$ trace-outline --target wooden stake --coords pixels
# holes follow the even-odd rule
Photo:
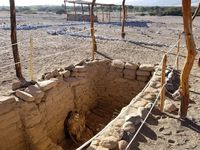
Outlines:
[[[76,6],[74,1],[74,12],[76,16]]]
[[[179,68],[179,56],[180,46],[181,34],[179,34],[179,36],[178,41],[179,39],[178,43],[176,55],[176,67],[178,71]]]
[[[104,22],[104,10],[103,5],[101,5],[102,13],[102,22]]]
[[[164,109],[165,95],[165,87],[163,87],[165,84],[165,77],[166,65],[167,61],[167,57],[166,53],[163,57],[162,62],[162,75],[161,82],[161,86],[162,90],[161,88],[160,104],[160,110],[162,113]]]
[[[183,14],[184,31],[186,39],[187,54],[185,62],[181,75],[180,80],[181,78],[181,84],[180,82],[181,88],[182,100],[181,99],[180,117],[184,119],[187,115],[188,108],[189,102],[189,77],[192,67],[193,66],[196,54],[196,47],[192,33],[192,24],[191,7],[191,0],[182,0],[182,2],[183,8],[182,6]]]
[[[122,20],[122,13],[121,15],[122,11],[121,13],[122,9],[121,4],[120,6],[120,23]]]
[[[125,22],[126,8],[125,7],[125,0],[123,0],[122,4],[123,8],[123,14],[122,27],[121,37],[124,39],[125,38],[125,34],[124,30]]]
[[[17,41],[16,25],[16,17],[15,2],[14,0],[10,0],[10,13],[11,29],[11,38],[12,48],[13,54],[15,65],[16,72],[16,76],[21,79],[22,77],[23,79],[21,68],[20,58],[19,55]]]
[[[94,7],[96,0],[93,0],[92,3],[90,14],[90,18],[91,28],[92,44],[93,48],[92,55],[92,60],[94,60],[94,56],[96,51],[97,51],[97,47],[96,42],[94,30]]]
[[[82,15],[84,15],[84,13],[83,4],[81,4]]]

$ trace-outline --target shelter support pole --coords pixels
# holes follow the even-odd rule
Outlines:
[[[187,53],[187,54],[183,69],[181,73],[181,78],[180,76],[181,81],[180,86],[182,97],[180,109],[180,117],[184,119],[187,115],[188,108],[189,102],[189,77],[192,67],[193,66],[196,54],[196,47],[192,33],[192,24],[191,5],[191,0],[182,0],[183,21],[184,25],[184,32],[186,41]]]
[[[81,7],[82,15],[84,15],[83,3],[82,5],[81,3]]]
[[[103,5],[101,5],[102,15],[102,22],[104,22],[104,9]]]
[[[162,70],[161,85],[161,89],[160,104],[160,111],[163,112],[164,108],[165,94],[165,87],[163,87],[165,84],[165,77],[166,65],[167,61],[167,57],[166,53],[163,57],[162,62]]]
[[[74,1],[74,13],[76,16],[76,5]]]
[[[125,0],[122,1],[123,10],[123,14],[122,27],[121,36],[124,40],[125,36],[124,28],[125,24],[125,17],[126,13]]]
[[[90,14],[90,18],[91,28],[92,44],[92,49],[93,47],[92,54],[92,60],[94,60],[94,56],[96,51],[97,51],[97,47],[96,42],[94,30],[94,7],[96,0],[93,0],[92,3]]]
[[[16,25],[16,17],[15,2],[14,0],[10,0],[10,13],[11,29],[11,38],[12,48],[14,60],[15,63],[16,75],[19,79],[22,79],[23,78],[22,73],[21,67],[20,58],[18,50],[17,40]]]

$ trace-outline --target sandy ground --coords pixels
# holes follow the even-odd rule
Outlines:
[[[45,14],[38,14],[32,15],[18,14],[18,24],[38,24],[51,25],[48,27],[35,30],[18,30],[19,51],[23,69],[23,74],[26,79],[30,79],[29,75],[28,66],[29,40],[31,36],[34,42],[33,61],[35,79],[39,79],[44,72],[51,71],[56,68],[64,67],[86,58],[91,58],[91,47],[92,49],[89,27],[89,23],[79,22],[66,22],[65,15]],[[175,44],[178,38],[178,34],[183,30],[182,17],[174,17],[168,16],[164,17],[152,16],[139,16],[129,15],[128,22],[125,29],[126,33],[126,37],[123,41],[120,36],[121,29],[118,18],[113,19],[114,23],[96,23],[95,27],[97,39],[98,53],[95,58],[121,59],[127,61],[159,64],[164,53],[169,50],[171,46]],[[200,106],[200,69],[197,65],[197,58],[199,57],[200,43],[200,18],[198,16],[193,25],[195,39],[198,51],[190,80],[190,92],[191,96],[190,97],[193,102],[190,106],[188,115],[193,122],[189,121],[181,126],[177,115],[172,116],[152,114],[150,121],[146,124],[141,133],[137,138],[134,144],[134,149],[154,149],[156,148],[160,150],[175,149],[194,149],[199,150],[200,134]],[[15,77],[15,73],[11,48],[10,43],[10,30],[2,30],[2,24],[9,24],[9,12],[0,12],[0,78],[0,95],[6,95],[11,86],[11,82]],[[185,44],[184,37],[182,37],[180,55],[180,67],[181,69],[185,56]],[[50,30],[60,30],[64,29],[70,32],[64,35],[51,35],[46,32]],[[171,53],[168,56],[168,64],[174,66],[176,49],[173,49]],[[116,13],[111,15],[116,17]],[[181,102],[176,102],[178,106]]]

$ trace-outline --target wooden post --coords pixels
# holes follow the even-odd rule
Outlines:
[[[94,60],[94,56],[96,51],[97,51],[97,47],[96,42],[94,30],[94,7],[96,0],[93,0],[92,3],[90,14],[90,18],[91,28],[92,44],[93,49],[92,54],[92,60]]]
[[[167,61],[167,57],[166,53],[163,57],[162,62],[162,70],[161,85],[161,89],[160,104],[160,110],[162,113],[164,109],[165,95],[165,86],[164,88],[165,82],[165,77],[166,65]]]
[[[109,6],[108,16],[109,20],[109,24],[111,20],[110,18],[110,14],[111,6]]]
[[[183,19],[184,27],[185,38],[186,40],[187,54],[185,62],[181,75],[180,79],[181,79],[180,87],[182,96],[180,112],[180,117],[184,119],[187,115],[188,108],[189,102],[189,77],[192,67],[193,66],[196,54],[196,47],[192,33],[192,24],[191,5],[191,0],[182,0]]]
[[[125,5],[125,0],[123,0],[122,4],[123,8],[123,14],[122,27],[122,28],[121,36],[124,40],[125,36],[124,28],[125,24],[125,15],[126,11],[125,8],[126,10]]]
[[[10,0],[10,13],[11,29],[11,38],[12,48],[14,60],[15,63],[16,75],[19,79],[22,79],[23,78],[21,68],[20,58],[19,55],[17,41],[16,25],[16,17],[15,2],[14,0]]]
[[[103,5],[101,5],[102,13],[102,22],[104,22],[104,10]]]
[[[179,55],[180,47],[181,33],[179,35],[178,41],[179,39],[178,43],[176,55],[176,67],[178,71],[179,68]]]
[[[81,7],[82,15],[84,15],[84,11],[83,4],[81,4]]]
[[[91,12],[90,8],[90,4],[88,4],[88,12],[90,16],[90,10]]]
[[[76,6],[74,1],[74,13],[76,16]]]
[[[121,4],[120,6],[120,23],[122,20],[122,13],[121,15],[122,11],[121,13],[122,9]]]
[[[128,7],[126,5],[125,9],[126,8],[125,16],[127,17],[125,17],[127,21],[128,15]]]

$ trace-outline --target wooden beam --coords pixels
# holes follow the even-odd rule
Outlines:
[[[16,75],[19,79],[22,79],[23,78],[21,68],[20,58],[18,50],[17,40],[16,25],[16,17],[15,2],[14,0],[10,0],[10,13],[11,29],[11,38],[12,48],[14,60],[15,63]]]
[[[126,13],[125,0],[122,1],[123,10],[123,14],[122,27],[121,36],[124,40],[125,36],[124,28],[125,24],[125,17]]]
[[[92,56],[92,60],[94,60],[94,56],[96,51],[97,51],[97,47],[96,42],[94,30],[94,7],[96,0],[93,0],[92,3],[90,11],[90,17],[91,29],[92,43],[92,49],[93,47]]]
[[[196,47],[193,36],[192,31],[192,24],[191,5],[191,0],[182,0],[183,21],[184,25],[184,31],[186,39],[187,54],[183,69],[181,75],[180,79],[181,79],[180,87],[182,96],[180,112],[180,117],[184,119],[187,115],[188,108],[189,102],[189,77],[192,67],[193,66],[196,54]]]
[[[192,17],[192,22],[194,20],[197,15],[198,12],[200,8],[200,2]]]

